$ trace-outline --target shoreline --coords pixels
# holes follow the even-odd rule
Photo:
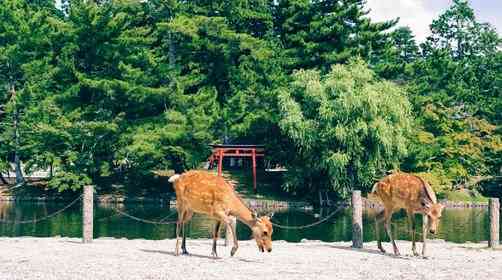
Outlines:
[[[467,243],[459,244],[437,240],[428,241],[428,259],[411,255],[411,241],[397,241],[402,256],[379,253],[375,242],[364,243],[364,249],[353,249],[350,242],[336,242],[304,241],[300,243],[290,243],[283,241],[273,241],[273,253],[259,253],[254,241],[239,241],[239,249],[234,257],[229,257],[230,247],[222,246],[224,240],[219,240],[218,247],[219,259],[210,256],[212,239],[187,239],[187,248],[191,254],[187,256],[174,256],[175,239],[158,240],[99,238],[88,244],[82,244],[80,238],[35,238],[31,237],[11,238],[0,237],[0,245],[2,249],[0,256],[0,279],[237,279],[338,279],[466,279],[498,279],[502,273],[502,250],[487,249],[486,243]],[[384,243],[386,250],[391,251],[390,243]],[[421,242],[417,248],[421,250]]]
[[[176,203],[176,197],[151,197],[147,196],[143,197],[130,197],[119,195],[98,195],[100,196],[95,196],[94,201],[100,204],[124,204],[131,203],[144,204],[142,203],[151,204],[170,205],[170,207],[175,207]],[[312,204],[307,202],[261,199],[256,199],[242,198],[247,202],[250,207],[257,208],[265,208],[270,209],[279,208],[306,209],[310,210],[314,208]],[[76,196],[69,197],[53,196],[29,196],[21,197],[9,195],[0,195],[0,202],[34,202],[38,203],[53,202],[69,202],[75,199]],[[448,201],[444,200],[439,202],[449,209],[454,208],[479,208],[483,209],[488,208],[488,202],[466,202]],[[367,199],[368,198],[363,198],[363,209],[378,209],[382,208],[381,204]],[[348,204],[344,207],[349,208]]]
[[[151,197],[133,197],[106,195],[102,195],[100,196],[95,196],[93,201],[99,204],[125,204],[129,203],[134,204],[149,204],[170,205],[170,207],[176,207],[176,197],[160,197],[155,198]],[[291,208],[298,209],[312,209],[311,204],[306,202],[260,199],[256,199],[242,198],[247,203],[249,207],[255,208],[276,209],[287,209]],[[27,197],[5,196],[0,196],[0,202],[7,202],[11,203],[20,202],[32,202],[37,203],[56,202],[61,203],[66,202],[70,202],[77,198],[77,196],[69,197],[46,196],[40,197]]]
[[[483,209],[488,208],[488,202],[467,202],[453,201],[441,200],[443,201],[439,201],[446,209],[463,208],[479,208]],[[363,198],[363,208],[368,209],[383,209],[382,205],[379,203],[372,201],[368,200],[367,198]]]

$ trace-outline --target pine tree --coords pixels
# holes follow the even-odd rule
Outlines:
[[[266,108],[260,107],[261,102],[272,105],[273,98],[270,94],[281,75],[277,56],[274,52],[274,43],[254,36],[250,30],[243,30],[249,33],[242,33],[238,31],[239,27],[233,27],[226,18],[218,16],[211,16],[214,12],[207,12],[208,15],[202,15],[192,16],[180,15],[174,18],[165,28],[170,30],[176,35],[176,58],[179,75],[179,81],[178,85],[185,94],[210,95],[216,96],[220,112],[218,123],[215,128],[219,139],[223,139],[225,136],[235,138],[247,133],[246,128],[250,127],[258,115],[265,114]],[[263,109],[260,113],[249,113],[258,108]],[[197,7],[200,14],[205,6]],[[195,4],[191,5],[194,10]]]
[[[16,182],[20,183],[24,182],[21,165],[21,161],[27,156],[26,146],[30,132],[26,123],[30,120],[25,118],[25,113],[30,102],[34,102],[35,96],[32,88],[34,83],[37,83],[37,76],[31,69],[46,66],[50,55],[51,45],[50,36],[55,32],[48,19],[55,12],[54,4],[47,1],[38,1],[34,2],[14,0],[5,0],[0,7],[0,52],[0,89],[3,103],[1,109],[2,113],[1,118],[2,123],[1,136],[3,145],[0,152],[4,168],[9,160],[13,160],[15,164]]]
[[[415,41],[415,39],[410,28],[408,27],[400,27],[391,32],[388,41],[388,47],[383,52],[378,62],[374,66],[376,72],[382,77],[387,79],[404,81],[412,79],[412,77],[409,73],[410,68],[419,58],[419,49]]]
[[[288,69],[321,69],[327,72],[332,64],[347,62],[350,57],[358,55],[373,63],[377,61],[386,45],[386,38],[385,31],[394,26],[397,21],[391,21],[379,23],[373,23],[367,16],[367,12],[364,7],[365,1],[361,0],[345,0],[341,1],[327,0],[318,1],[306,0],[279,0],[274,8],[274,26],[284,48]]]

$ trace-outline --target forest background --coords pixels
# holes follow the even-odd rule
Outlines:
[[[282,186],[285,191],[306,197],[320,190],[329,190],[344,198],[353,189],[369,190],[374,182],[392,169],[416,173],[428,180],[441,197],[454,198],[460,189],[475,197],[482,194],[501,196],[502,150],[502,39],[489,23],[478,22],[467,0],[454,0],[452,6],[430,24],[431,34],[423,43],[417,43],[409,27],[396,27],[398,19],[385,22],[371,21],[364,0],[237,0],[233,1],[121,0],[67,0],[58,5],[50,0],[0,0],[0,171],[5,173],[14,166],[17,183],[23,184],[22,166],[27,174],[39,170],[49,170],[48,187],[62,191],[77,190],[86,184],[119,184],[128,189],[139,189],[154,183],[159,171],[173,169],[178,172],[200,167],[210,154],[209,143],[265,144],[268,164],[287,167]]]

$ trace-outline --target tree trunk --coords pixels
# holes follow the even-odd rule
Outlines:
[[[15,144],[14,149],[14,158],[15,168],[16,180],[16,184],[24,183],[24,179],[21,168],[21,163],[19,155],[19,144],[20,140],[19,131],[19,118],[20,113],[17,105],[16,103],[14,114],[14,119],[13,123],[14,129],[14,140]],[[11,86],[12,97],[13,99],[15,103],[16,101],[14,100],[16,97],[16,93],[14,85]]]
[[[8,183],[1,173],[0,174],[0,181],[3,183],[1,184],[7,185]]]

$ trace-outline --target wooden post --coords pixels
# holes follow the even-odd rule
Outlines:
[[[222,176],[222,167],[223,161],[222,163],[223,159],[223,149],[219,149],[218,154],[218,176]]]
[[[256,150],[254,147],[252,150],[252,159],[253,183],[254,193],[257,193],[256,172]]]
[[[488,243],[490,248],[494,248],[498,247],[499,243],[499,219],[500,203],[498,198],[490,198],[489,201],[489,210],[490,232],[490,238]]]
[[[83,243],[91,243],[93,239],[93,193],[94,189],[92,185],[84,185],[83,208]]]
[[[231,244],[233,244],[233,236],[231,228],[231,226],[236,234],[236,217],[232,216],[230,216],[230,220],[231,220],[230,226],[228,226],[226,227],[225,240],[225,246],[227,246]]]
[[[352,238],[353,248],[363,248],[363,234],[362,211],[362,204],[361,191],[357,190],[358,191],[353,191],[352,198],[352,206],[353,210],[352,217],[352,228],[353,226],[352,234]]]

